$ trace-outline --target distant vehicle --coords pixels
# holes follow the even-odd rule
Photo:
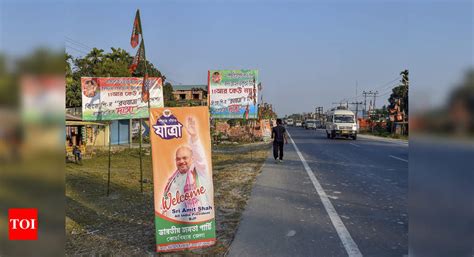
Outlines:
[[[294,124],[293,119],[289,118],[291,119],[287,119],[286,122],[286,124],[289,126],[293,126]]]
[[[296,120],[295,122],[295,126],[297,127],[301,127],[302,126],[302,122],[300,120]]]
[[[320,121],[322,120],[317,120],[316,119],[315,124],[316,129],[320,129],[321,127],[321,129],[325,127],[324,126],[322,122]]]
[[[316,120],[312,119],[307,119],[305,122],[305,126],[304,124],[305,129],[316,129]]]
[[[327,113],[327,117],[326,128],[327,137],[333,139],[338,136],[349,138],[350,137],[355,140],[357,139],[358,127],[356,119],[354,114],[352,111],[345,109],[333,109]]]

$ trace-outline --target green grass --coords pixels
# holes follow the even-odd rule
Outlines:
[[[152,254],[155,250],[154,214],[151,155],[143,155],[143,171],[145,183],[143,193],[140,192],[140,174],[138,149],[128,149],[111,154],[111,177],[110,196],[106,197],[108,162],[108,152],[98,152],[93,159],[83,160],[82,166],[72,163],[66,164],[66,230],[67,236],[66,251],[67,255],[119,255],[123,256]],[[217,244],[212,247],[179,253],[185,255],[201,254],[212,255],[224,255],[228,249],[236,231],[242,213],[249,197],[255,178],[268,154],[268,145],[261,144],[249,153],[248,146],[241,145],[237,154],[234,150],[239,147],[232,147],[233,150],[219,149],[213,155],[213,176],[215,197]]]

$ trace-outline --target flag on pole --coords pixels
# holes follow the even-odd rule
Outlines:
[[[243,120],[246,121],[249,117],[249,106],[247,103],[246,109],[243,115]]]
[[[150,93],[149,90],[149,84],[147,83],[148,77],[148,73],[145,73],[145,75],[143,79],[142,90],[142,102],[148,102],[149,100]]]
[[[131,65],[129,67],[129,71],[132,75],[137,68],[140,61],[140,60],[145,58],[145,50],[143,40],[142,40],[140,44],[140,46],[133,60]]]
[[[137,10],[133,26],[131,37],[131,41],[130,41],[132,48],[135,48],[139,43],[139,37],[142,32],[139,9],[138,11],[138,8]]]

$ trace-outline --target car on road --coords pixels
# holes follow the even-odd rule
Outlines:
[[[286,124],[289,126],[293,126],[294,124],[293,119],[290,119],[290,118],[286,120]]]
[[[327,112],[327,117],[326,128],[327,138],[335,139],[337,136],[349,138],[350,137],[355,140],[357,139],[358,125],[356,121],[355,116],[353,112],[347,109],[341,108],[337,108]]]
[[[316,129],[316,120],[312,119],[307,119],[305,122],[305,126],[304,124],[305,129]]]
[[[300,120],[296,120],[295,122],[295,126],[297,127],[301,127],[302,126],[302,122]]]

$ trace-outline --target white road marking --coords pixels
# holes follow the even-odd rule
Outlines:
[[[334,207],[317,179],[296,145],[289,132],[287,131],[289,137],[297,153],[303,164],[306,171],[316,190],[335,229],[349,257],[363,257],[357,245],[352,238],[349,232],[342,221],[340,217],[337,213]]]
[[[349,144],[360,148],[362,146],[357,145],[353,143],[349,143]]]
[[[392,155],[389,155],[389,157],[399,160],[403,161],[408,163],[408,160],[403,159]]]

